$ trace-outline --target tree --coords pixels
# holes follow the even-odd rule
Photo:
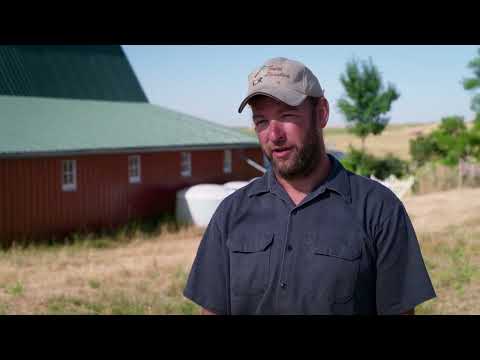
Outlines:
[[[366,137],[370,134],[377,135],[381,133],[389,122],[389,117],[382,116],[390,111],[392,102],[399,98],[399,94],[393,85],[389,84],[386,90],[384,90],[381,75],[371,60],[360,63],[354,59],[347,63],[346,69],[346,73],[341,75],[340,80],[346,92],[347,97],[341,98],[338,102],[338,106],[340,110],[344,115],[348,123],[352,124],[349,128],[351,132],[360,137],[362,141],[362,151],[364,151]]]
[[[476,89],[480,89],[480,47],[478,50],[478,56],[471,61],[467,66],[474,72],[474,77],[465,79],[463,81],[463,85],[465,90],[473,91]],[[476,124],[480,123],[480,93],[478,93],[473,96],[471,104],[471,108],[476,114]]]

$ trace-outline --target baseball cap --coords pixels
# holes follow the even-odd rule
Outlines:
[[[282,57],[278,57],[266,61],[262,66],[251,72],[248,78],[248,92],[246,96],[239,107],[238,112],[241,113],[250,99],[257,95],[263,95],[268,96],[292,106],[299,106],[308,96],[315,97],[322,97],[324,93],[316,76],[312,73],[310,69],[300,62]]]

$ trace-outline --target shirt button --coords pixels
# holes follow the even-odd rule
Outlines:
[[[287,284],[283,282],[280,284],[280,286],[283,290],[284,289],[287,287]]]
[[[293,249],[294,248],[290,245],[288,245],[287,248],[288,251],[292,251]]]

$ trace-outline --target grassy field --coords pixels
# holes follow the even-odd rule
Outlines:
[[[420,134],[427,134],[436,128],[437,124],[414,124],[388,125],[386,129],[378,136],[370,135],[367,139],[365,144],[366,150],[376,156],[384,156],[389,152],[405,160],[410,160],[409,147],[409,140],[414,138]],[[327,127],[324,134],[327,148],[333,148],[342,151],[347,151],[350,145],[356,148],[361,148],[361,143],[360,139],[352,134],[345,128],[331,128]]]
[[[183,298],[181,294],[203,230],[198,228],[186,228],[176,233],[165,229],[149,235],[138,233],[131,239],[122,238],[104,238],[96,239],[85,237],[69,245],[60,245],[52,247],[39,246],[0,252],[0,314],[199,314],[199,307]],[[424,195],[407,197],[404,202],[416,229],[424,256],[438,296],[416,309],[421,314],[480,314],[480,201],[480,189],[463,189]]]

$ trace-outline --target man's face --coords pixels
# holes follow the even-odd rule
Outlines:
[[[258,138],[264,152],[278,174],[285,179],[301,178],[309,175],[316,167],[322,154],[323,149],[320,140],[321,134],[318,127],[316,113],[313,105],[307,100],[295,108],[266,96],[257,96],[251,100],[252,116]]]

